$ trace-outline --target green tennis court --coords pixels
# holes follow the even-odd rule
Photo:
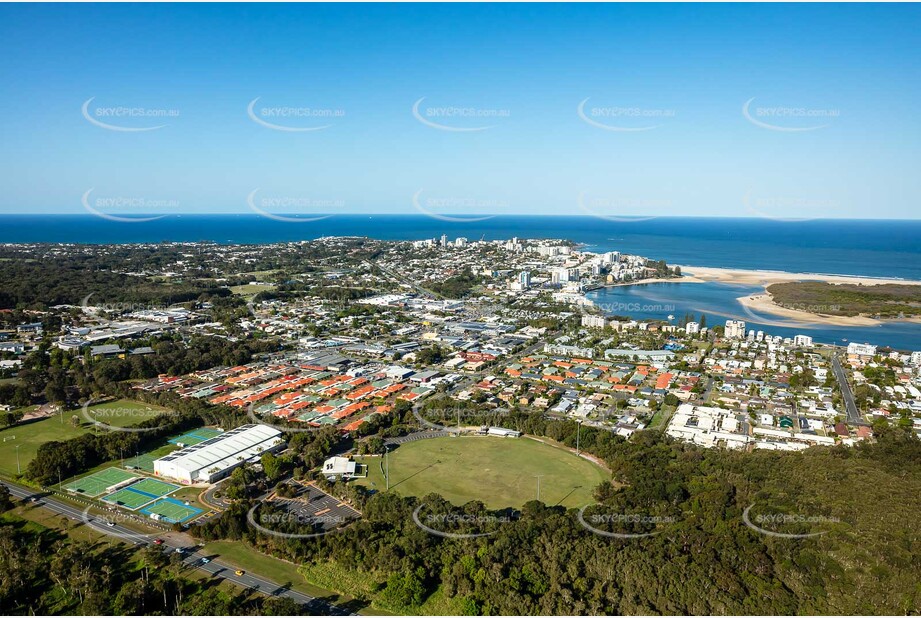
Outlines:
[[[135,510],[157,499],[157,496],[133,490],[130,486],[119,490],[102,498],[104,502],[114,504],[131,510]]]
[[[218,430],[202,427],[188,432],[179,436],[171,438],[168,441],[173,444],[183,444],[186,446],[193,446],[207,440],[218,436],[224,433]]]
[[[183,522],[200,514],[204,511],[198,508],[186,505],[180,501],[172,498],[162,498],[153,504],[144,508],[140,512],[148,515],[155,514],[161,517],[162,519],[171,523]]]
[[[180,486],[155,479],[145,478],[125,488],[137,492],[142,492],[157,497],[161,497],[179,489]]]
[[[131,479],[140,478],[139,475],[122,470],[116,467],[111,467],[96,472],[90,475],[69,483],[63,487],[72,492],[92,497],[96,497],[104,493],[107,488],[117,484]]]

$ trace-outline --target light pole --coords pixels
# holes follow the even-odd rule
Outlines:
[[[540,501],[540,479],[541,479],[543,475],[535,475],[535,476],[537,480],[537,500]]]
[[[389,491],[389,446],[385,445],[385,475],[386,491]]]
[[[577,455],[580,455],[580,434],[582,422],[581,418],[580,420],[577,421]]]
[[[21,445],[17,444],[16,446],[15,444],[16,454],[17,470],[17,474],[21,475],[21,471],[20,462],[18,451]]]

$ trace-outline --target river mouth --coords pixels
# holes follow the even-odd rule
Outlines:
[[[792,338],[798,334],[809,335],[818,343],[845,345],[851,341],[865,342],[907,351],[921,349],[921,324],[905,321],[889,321],[865,326],[822,324],[817,318],[815,322],[806,323],[750,308],[739,302],[739,298],[765,294],[762,286],[712,282],[698,283],[660,283],[601,288],[585,295],[607,315],[625,316],[637,320],[659,320],[679,325],[684,317],[697,322],[704,315],[708,326],[722,325],[727,320],[744,320],[747,330],[762,330],[765,334]]]

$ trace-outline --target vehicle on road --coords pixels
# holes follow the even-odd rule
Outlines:
[[[157,545],[161,545],[163,544],[163,540],[158,538],[154,540],[154,544]]]
[[[108,527],[115,527],[115,522],[110,521],[106,521],[105,524]]]
[[[206,557],[202,557],[200,562],[203,564],[208,564],[210,561],[210,559]]]
[[[241,576],[245,574],[245,571],[239,569],[235,571],[235,573],[237,576]]]

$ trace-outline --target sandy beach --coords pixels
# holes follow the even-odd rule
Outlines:
[[[693,266],[680,266],[682,273],[690,276],[684,277],[679,281],[692,283],[711,282],[746,285],[760,285],[765,288],[774,283],[801,281],[821,281],[836,284],[846,283],[868,285],[894,284],[921,285],[921,281],[911,280],[839,275],[825,275],[757,270],[733,269]],[[887,321],[864,316],[841,316],[820,314],[782,307],[774,303],[770,294],[766,292],[736,298],[747,314],[753,319],[767,322],[765,314],[796,322],[800,325],[871,326],[879,325]],[[921,318],[907,318],[902,320],[921,324]]]
[[[859,276],[810,274],[806,273],[792,273],[779,271],[734,269],[680,265],[682,273],[691,276],[682,278],[681,282],[714,282],[756,285],[769,285],[775,283],[798,281],[820,281],[839,284],[844,283],[868,285],[893,284],[921,285],[921,281],[892,278],[891,279]]]

